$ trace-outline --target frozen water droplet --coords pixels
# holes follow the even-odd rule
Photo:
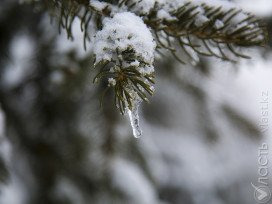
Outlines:
[[[142,133],[142,131],[140,127],[139,120],[139,118],[138,111],[132,110],[134,111],[130,111],[129,109],[128,113],[130,120],[130,121],[132,128],[134,137],[137,138],[141,137]]]
[[[129,117],[133,132],[134,137],[137,138],[141,137],[142,133],[142,131],[140,127],[139,119],[138,108],[140,103],[139,103],[134,106],[132,110],[128,110],[128,113]]]

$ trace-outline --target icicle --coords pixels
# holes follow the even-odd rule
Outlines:
[[[129,117],[133,132],[134,137],[137,138],[141,137],[142,133],[142,131],[140,127],[139,119],[138,108],[140,104],[140,100],[139,102],[136,102],[136,103],[132,110],[128,110],[128,113]]]

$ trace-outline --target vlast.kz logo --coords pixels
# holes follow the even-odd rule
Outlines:
[[[258,152],[258,183],[259,184],[255,185],[251,182],[253,189],[254,187],[254,197],[257,202],[258,203],[263,204],[267,204],[271,199],[271,192],[269,186],[269,145],[266,143],[264,143],[259,147]],[[266,133],[268,132],[269,126],[269,92],[267,91],[263,91],[261,95],[260,106],[261,104],[261,117],[260,124],[261,132],[265,134]]]
[[[269,202],[271,199],[271,193],[270,189],[266,186],[260,186],[258,187],[256,186],[252,183],[251,183],[253,188],[255,189],[254,196],[255,200],[259,203],[265,204]]]

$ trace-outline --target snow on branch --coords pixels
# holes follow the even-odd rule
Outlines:
[[[131,12],[142,18],[147,26],[151,28],[158,45],[156,50],[166,49],[171,52],[176,59],[183,63],[184,61],[181,57],[180,53],[184,53],[193,59],[197,59],[196,55],[213,56],[226,60],[235,61],[237,57],[250,58],[240,52],[240,47],[259,46],[264,46],[267,40],[267,34],[264,24],[255,15],[245,12],[232,3],[220,0],[123,0],[48,0],[43,2],[46,8],[58,17],[60,28],[64,28],[67,32],[68,38],[73,38],[71,28],[74,19],[78,16],[81,20],[81,28],[84,33],[84,46],[86,49],[86,43],[91,40],[87,29],[91,23],[96,25],[97,30],[102,29],[102,22],[105,17],[113,17],[116,13],[125,12]]]
[[[171,1],[171,3],[161,4],[157,4],[153,10],[154,14],[147,19],[147,24],[154,30],[157,41],[160,47],[170,50],[176,58],[179,49],[174,45],[178,44],[178,47],[191,57],[192,57],[188,49],[198,54],[208,56],[214,56],[226,60],[234,61],[233,57],[239,57],[250,58],[237,51],[235,47],[261,46],[266,43],[267,36],[266,29],[259,19],[252,14],[248,13],[236,8],[234,4],[222,1],[206,1],[196,0],[194,1]]]
[[[153,66],[156,44],[153,39],[151,32],[144,23],[141,18],[130,12],[116,13],[112,18],[105,18],[103,22],[103,29],[97,32],[94,43],[95,65],[100,65],[101,69],[94,79],[96,81],[101,78],[108,77],[110,86],[115,90],[115,103],[123,115],[127,109],[133,110],[136,105],[134,104],[141,99],[147,101],[147,94],[152,95],[154,90],[152,85],[154,82],[154,68]]]
[[[181,63],[185,63],[184,56],[195,63],[199,55],[216,57],[224,60],[235,61],[239,58],[250,58],[241,52],[241,48],[265,45],[267,40],[267,31],[261,20],[254,15],[237,8],[235,4],[221,0],[98,0],[49,0],[37,2],[42,5],[51,13],[59,19],[59,27],[66,29],[68,38],[73,38],[71,26],[76,17],[81,20],[81,29],[84,34],[84,48],[90,40],[89,26],[97,30],[92,43],[95,59],[95,67],[100,67],[98,73],[94,79],[94,82],[107,78],[109,87],[105,90],[112,88],[115,94],[115,105],[123,115],[128,112],[133,127],[139,127],[138,107],[141,101],[148,101],[147,96],[154,94],[154,69],[153,65],[155,52],[161,53],[165,50]],[[134,134],[137,138],[141,133],[140,129],[134,128]]]

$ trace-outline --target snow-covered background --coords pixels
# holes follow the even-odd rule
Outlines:
[[[0,204],[38,204],[36,202],[66,204],[109,204],[113,203],[146,204],[255,204],[253,183],[258,185],[258,153],[260,146],[265,142],[269,147],[269,158],[272,159],[272,131],[271,127],[272,115],[272,52],[267,49],[255,49],[247,50],[252,60],[242,60],[236,65],[214,59],[205,60],[205,64],[209,69],[209,74],[203,74],[200,69],[178,64],[168,59],[161,59],[155,64],[156,74],[156,92],[150,103],[142,107],[140,114],[143,136],[139,139],[133,138],[128,118],[120,117],[117,111],[108,113],[106,109],[113,108],[113,103],[106,101],[109,107],[99,110],[99,99],[96,86],[91,83],[92,76],[90,67],[84,68],[86,63],[91,64],[88,53],[83,51],[80,23],[76,21],[74,27],[75,39],[72,43],[66,39],[65,32],[57,36],[46,15],[36,29],[45,32],[32,34],[26,29],[16,33],[12,38],[8,48],[9,55],[2,64],[0,81],[1,93],[0,98],[5,104],[0,109],[0,145],[1,159],[6,165],[9,176],[0,186]],[[235,0],[241,7],[267,18],[272,15],[272,1]],[[268,131],[261,132],[264,92],[268,94]],[[39,52],[49,50],[47,43],[55,41],[53,55],[40,57]],[[43,67],[45,62],[50,68],[48,72],[38,73],[37,68]],[[6,9],[0,15],[0,25],[10,9],[5,2]],[[272,169],[269,161],[269,182],[272,189],[271,179]],[[36,66],[33,62],[38,56],[40,65]],[[44,86],[46,90],[42,93],[39,88]],[[15,124],[20,124],[18,129],[14,128]],[[73,84],[81,84],[76,89]],[[40,108],[39,103],[47,105]],[[69,115],[70,111],[77,114]],[[71,108],[67,101],[71,102]]]

